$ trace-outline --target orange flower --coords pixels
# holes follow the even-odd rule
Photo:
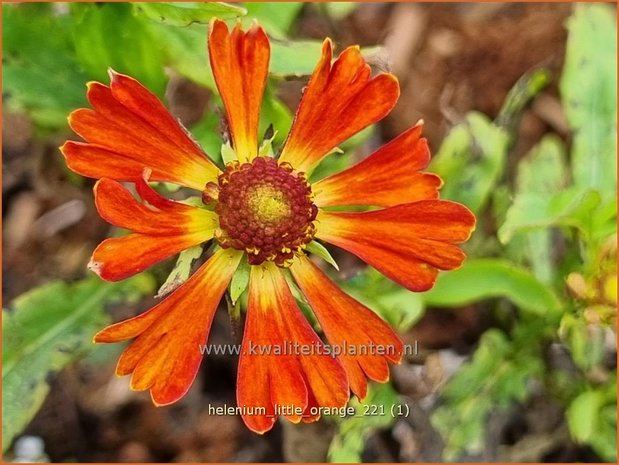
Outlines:
[[[93,109],[78,109],[68,118],[71,126],[86,142],[67,141],[61,149],[69,168],[82,175],[99,179],[94,188],[96,207],[104,219],[133,233],[103,241],[94,251],[90,266],[103,280],[122,280],[192,246],[214,240],[218,246],[212,256],[188,280],[147,312],[104,329],[95,336],[96,343],[134,340],[118,360],[117,374],[132,374],[131,388],[150,391],[155,405],[174,403],[187,392],[197,373],[215,311],[243,257],[251,264],[247,314],[238,370],[237,399],[247,426],[260,434],[270,429],[279,413],[294,422],[316,420],[322,407],[344,407],[351,391],[361,399],[366,395],[368,379],[384,383],[389,377],[388,362],[399,363],[404,346],[392,329],[368,308],[343,292],[309,259],[304,249],[315,238],[348,250],[410,290],[421,291],[431,288],[439,270],[458,268],[465,256],[457,245],[467,240],[476,223],[473,214],[461,204],[437,199],[442,179],[424,171],[431,154],[417,124],[353,167],[310,185],[307,176],[331,150],[349,137],[384,117],[394,106],[400,93],[397,79],[389,73],[373,76],[358,47],[347,47],[333,63],[331,40],[324,40],[322,56],[309,81],[289,135],[278,158],[258,156],[258,126],[260,106],[267,77],[270,49],[264,30],[256,25],[244,33],[238,24],[230,33],[222,20],[211,23],[208,46],[211,65],[226,110],[236,159],[220,170],[151,93],[131,77],[112,72],[110,86],[89,82],[88,97]],[[170,182],[201,191],[204,205],[197,207],[163,198],[148,185],[148,181]],[[326,346],[303,316],[290,287],[293,281],[300,289],[331,346]],[[369,206],[378,208],[362,212],[333,211],[334,206]],[[139,200],[121,185],[122,181],[135,182]],[[333,356],[335,346],[347,349]],[[370,354],[367,347],[383,348]]]

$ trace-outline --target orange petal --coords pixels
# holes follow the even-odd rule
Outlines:
[[[219,170],[207,157],[197,143],[191,139],[187,132],[165,108],[157,98],[133,78],[110,71],[111,83],[109,87],[96,82],[88,83],[88,97],[93,109],[77,109],[69,117],[69,123],[72,129],[89,143],[85,144],[68,141],[60,148],[69,167],[76,172],[85,176],[97,178],[107,177],[121,181],[132,181],[146,168],[153,169],[153,181],[167,181],[202,190],[207,182],[216,180]]]
[[[258,433],[268,431],[274,423],[277,415],[281,414],[295,423],[302,419],[311,400],[322,406],[339,407],[345,405],[349,396],[348,385],[344,370],[338,361],[326,353],[322,342],[301,313],[280,270],[271,263],[252,267],[249,288],[249,300],[237,382],[237,397],[239,406],[249,408],[254,413],[243,415],[243,419],[249,428]],[[288,407],[292,411],[276,411],[277,407]],[[259,408],[264,408],[263,414],[257,413]]]
[[[247,32],[242,32],[240,21],[230,34],[226,23],[220,20],[216,20],[211,23],[208,45],[211,67],[227,113],[233,145],[238,158],[242,162],[249,161],[257,155],[259,114],[268,72],[270,53],[269,41],[263,29],[256,24]]]
[[[339,144],[366,127],[381,119],[394,107],[399,95],[399,87],[397,79],[391,74],[382,73],[371,79],[371,69],[362,57],[358,47],[350,47],[344,50],[335,62],[331,66],[332,52],[331,40],[326,39],[323,45],[322,56],[310,79],[301,101],[290,133],[281,154],[280,161],[290,163],[296,170],[309,172],[324,156]]]
[[[138,181],[143,194],[150,192],[151,203],[157,198],[157,206],[148,205],[138,202],[128,190],[118,182],[104,177],[96,183],[94,189],[96,207],[101,217],[113,225],[144,234],[160,236],[166,236],[209,231],[210,237],[218,224],[217,215],[208,210],[168,200],[160,196],[142,181]]]
[[[399,364],[403,351],[402,342],[393,330],[382,319],[369,309],[342,291],[315,265],[305,256],[298,256],[290,269],[295,279],[313,310],[332,348],[342,352],[338,357],[346,369],[351,390],[360,398],[365,397],[367,390],[367,378],[380,382],[388,381],[389,373],[387,361]]]
[[[210,211],[165,199],[149,187],[144,178],[140,177],[137,183],[138,191],[148,204],[138,202],[125,187],[116,181],[104,178],[97,182],[94,189],[96,206],[102,218],[114,225],[137,232],[123,237],[104,240],[94,251],[89,267],[105,280],[114,281],[124,279],[149,267],[194,245],[211,240],[218,225],[217,215]]]
[[[421,137],[422,125],[418,124],[391,141],[351,168],[318,181],[312,185],[312,190],[315,195],[315,204],[320,207],[348,205],[369,205],[387,207],[421,200],[438,198],[438,191],[442,184],[441,178],[436,175],[419,171],[427,166],[430,160],[430,154],[426,139]]]
[[[150,389],[153,402],[157,405],[164,405],[172,403],[183,397],[195,379],[202,356],[200,348],[206,344],[212,321],[220,300],[242,256],[241,252],[230,250],[219,250],[186,282],[158,304],[141,315],[105,328],[95,336],[95,342],[115,342],[136,338],[134,342],[124,351],[118,362],[117,372],[120,376],[132,373],[131,387],[135,390],[143,390]]]
[[[141,272],[148,268],[193,246],[209,240],[212,236],[212,231],[210,234],[202,233],[197,233],[172,236],[153,236],[141,234],[131,234],[116,238],[109,238],[100,243],[93,252],[88,267],[100,277],[107,281],[117,281],[122,280]]]
[[[434,284],[438,270],[454,269],[459,266],[465,257],[464,252],[455,245],[467,241],[475,225],[475,216],[464,206],[454,202],[439,200],[426,200],[400,205],[381,210],[358,213],[319,212],[317,237],[352,252],[393,280],[412,291],[423,291],[429,289]]]

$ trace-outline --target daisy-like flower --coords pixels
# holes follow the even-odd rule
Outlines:
[[[279,413],[294,422],[315,420],[323,407],[344,407],[352,392],[361,399],[366,395],[368,379],[384,383],[389,377],[388,363],[399,363],[404,349],[400,338],[378,315],[339,289],[308,256],[305,249],[312,240],[321,240],[349,251],[409,290],[422,291],[431,288],[439,271],[459,267],[465,255],[457,245],[467,240],[476,223],[473,214],[461,204],[437,199],[442,182],[438,176],[421,171],[428,165],[431,154],[417,124],[354,166],[310,185],[307,178],[317,164],[347,138],[383,118],[394,106],[400,93],[396,77],[384,72],[373,77],[357,46],[347,48],[333,61],[331,40],[324,40],[321,57],[307,85],[287,139],[278,157],[259,156],[258,131],[259,113],[268,72],[270,45],[264,30],[255,24],[245,33],[238,24],[230,33],[224,21],[212,22],[208,42],[211,67],[226,110],[236,160],[219,168],[152,94],[133,78],[112,72],[110,86],[94,82],[88,83],[88,98],[93,109],[78,109],[69,116],[70,127],[87,142],[67,141],[61,149],[71,170],[98,180],[94,189],[96,207],[103,218],[113,225],[133,231],[129,235],[104,240],[93,253],[90,268],[106,281],[122,280],[188,248],[214,240],[218,245],[215,252],[188,280],[145,313],[105,328],[94,337],[96,342],[108,343],[133,340],[118,360],[117,375],[132,375],[130,386],[136,390],[149,390],[155,405],[167,405],[183,397],[195,379],[216,309],[242,259],[249,262],[248,304],[238,370],[237,401],[248,428],[260,433],[270,430]],[[148,181],[175,183],[201,192],[204,205],[194,206],[164,198],[149,186]],[[331,349],[325,345],[303,315],[293,294],[294,282],[310,306]],[[135,198],[120,182],[134,182],[139,198]],[[345,207],[372,206],[368,211],[344,211]],[[347,349],[333,357],[334,347]]]

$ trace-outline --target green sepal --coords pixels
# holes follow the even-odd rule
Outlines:
[[[335,269],[339,271],[339,267],[334,259],[326,248],[326,247],[314,240],[306,246],[305,250],[318,256],[334,267]]]

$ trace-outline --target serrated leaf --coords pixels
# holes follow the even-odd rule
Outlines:
[[[507,261],[499,259],[468,259],[460,269],[440,274],[434,287],[429,291],[423,294],[423,299],[427,305],[452,307],[457,306],[464,306],[474,302],[490,298],[503,297],[509,299],[517,306],[523,310],[541,315],[561,311],[562,303],[553,291],[534,277],[530,272]]]
[[[327,248],[323,245],[317,241],[313,240],[306,246],[306,251],[315,254],[324,260],[331,265],[337,270],[339,271],[339,268],[335,260],[331,255]]]
[[[243,293],[247,288],[249,283],[250,275],[251,268],[247,261],[246,257],[244,257],[239,264],[239,265],[231,280],[230,287],[230,297],[233,305],[235,305]]]
[[[154,286],[152,278],[148,275],[143,274],[119,283],[108,283],[94,277],[71,285],[60,281],[52,282],[27,292],[14,300],[9,310],[2,310],[2,331],[3,339],[2,362],[3,403],[2,414],[2,449],[6,450],[15,436],[23,430],[41,406],[48,392],[50,379],[64,367],[93,348],[92,339],[94,334],[108,323],[108,317],[104,311],[104,305],[123,299],[132,299],[151,292]]]
[[[160,298],[168,294],[177,288],[187,280],[190,276],[192,263],[202,255],[203,249],[201,245],[196,245],[180,252],[176,264],[164,283],[158,290],[156,297]]]
[[[154,21],[173,26],[188,26],[194,23],[207,24],[214,18],[225,19],[229,19],[243,16],[248,13],[246,8],[220,2],[137,2],[132,4],[136,15],[144,17]]]
[[[600,4],[579,4],[575,6],[575,12],[568,21],[569,30],[564,68],[560,83],[560,89],[567,119],[574,133],[572,153],[572,169],[573,179],[576,186],[599,190],[604,199],[615,198],[617,190],[617,57],[617,41],[616,12],[610,5]]]

